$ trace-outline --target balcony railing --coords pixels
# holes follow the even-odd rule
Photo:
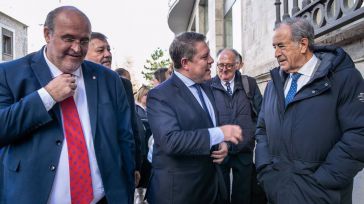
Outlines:
[[[276,24],[280,22],[282,18],[283,19],[289,17],[303,17],[309,19],[312,23],[315,29],[315,36],[318,37],[330,32],[334,30],[357,20],[364,17],[364,5],[363,0],[302,0],[300,6],[298,0],[283,0],[283,15],[281,15],[281,4],[282,4],[280,0],[276,0],[274,4],[275,4],[276,8]],[[289,8],[289,1],[292,4]],[[291,13],[288,12],[291,7]]]

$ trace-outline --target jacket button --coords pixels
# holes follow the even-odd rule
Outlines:
[[[314,90],[312,90],[312,94],[315,94],[317,92]]]
[[[62,145],[62,141],[61,140],[57,140],[56,143],[57,146],[61,146]]]
[[[327,82],[323,85],[328,86],[328,83]]]
[[[49,168],[51,171],[55,171],[56,167],[54,165],[50,165]]]

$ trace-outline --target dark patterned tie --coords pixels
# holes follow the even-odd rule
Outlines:
[[[293,99],[297,91],[297,82],[299,78],[302,75],[299,73],[295,73],[291,75],[291,85],[289,90],[286,96],[285,101],[285,105],[287,106]]]
[[[73,97],[69,97],[60,103],[61,107],[65,135],[67,143],[68,148],[69,166],[70,182],[71,200],[72,204],[90,204],[93,199],[93,194],[92,181],[88,154],[85,140],[81,124],[77,110],[75,102]]]
[[[226,82],[225,84],[227,88],[227,92],[231,97],[233,94],[232,90],[230,86],[230,82]]]
[[[213,122],[210,115],[205,101],[202,93],[201,87],[200,85],[196,83],[196,84],[193,85],[196,89],[198,93],[199,98],[202,104],[203,108],[207,114],[209,119],[210,125],[213,126],[214,126]]]

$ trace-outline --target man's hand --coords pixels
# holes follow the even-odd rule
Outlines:
[[[224,141],[229,141],[235,144],[237,144],[243,140],[242,131],[240,127],[241,126],[235,125],[223,125],[225,126],[220,126],[220,128],[222,131],[224,135]]]
[[[211,157],[214,158],[213,162],[219,164],[221,164],[225,157],[227,156],[228,152],[228,145],[224,142],[223,142],[219,144],[219,150],[215,151],[212,152]]]
[[[61,74],[52,80],[44,87],[45,89],[52,97],[56,102],[60,102],[69,97],[73,95],[74,95],[76,88],[77,88],[76,81],[75,77],[70,74]]]
[[[138,186],[139,182],[140,182],[141,176],[139,171],[135,171],[135,187]]]

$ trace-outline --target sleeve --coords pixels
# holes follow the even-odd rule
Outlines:
[[[321,165],[313,175],[316,180],[322,185],[328,188],[341,188],[350,183],[356,174],[363,169],[364,165],[364,105],[363,101],[364,95],[364,82],[362,77],[358,70],[353,69],[345,71],[339,74],[335,73],[340,79],[344,78],[344,81],[338,89],[342,89],[339,94],[337,113],[338,118],[342,132],[342,137],[334,146],[327,156],[325,162],[321,164]]]
[[[14,95],[11,90],[7,81],[6,76],[4,69],[0,69],[0,122],[1,126],[0,131],[0,147],[8,145],[18,141],[24,138],[29,133],[37,129],[52,120],[52,118],[46,109],[37,91],[28,94],[19,100],[13,98]]]
[[[257,127],[255,135],[256,139],[255,160],[256,167],[258,172],[266,166],[270,164],[271,164],[272,157],[270,153],[269,152],[269,145],[267,136],[266,132],[265,119],[265,106],[267,102],[267,98],[268,97],[265,97],[262,104],[262,107],[260,111],[257,123]],[[268,96],[266,95],[269,93],[267,93],[271,86],[273,85],[272,82],[269,82],[265,91],[265,96]]]
[[[210,141],[208,129],[185,130],[181,128],[180,122],[182,122],[178,120],[178,114],[187,114],[185,113],[176,113],[172,107],[170,103],[166,102],[160,90],[153,89],[148,93],[147,106],[147,114],[149,123],[153,134],[155,144],[154,148],[156,145],[163,151],[168,155],[210,155]],[[187,123],[191,121],[182,121]]]
[[[134,138],[132,133],[131,122],[131,113],[127,98],[123,84],[120,79],[116,74],[117,79],[115,79],[116,83],[116,89],[119,121],[118,122],[118,130],[119,138],[120,150],[122,154],[122,165],[124,169],[126,181],[129,188],[129,196],[133,196],[131,192],[134,192],[135,184],[134,180],[135,162],[135,147]],[[129,197],[130,204],[132,200],[132,197]]]
[[[133,95],[132,86],[131,82],[129,80],[123,79],[122,79],[126,93],[128,98],[128,102],[131,112],[131,123],[133,134],[135,145],[135,160],[136,170],[140,171],[142,158],[141,157],[141,139],[137,122],[135,107],[135,103]]]

